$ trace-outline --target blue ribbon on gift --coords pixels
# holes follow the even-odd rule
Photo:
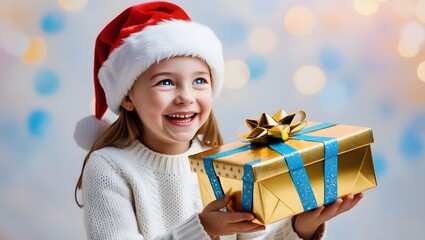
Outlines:
[[[301,157],[297,150],[293,148],[288,145],[281,142],[271,143],[270,142],[269,147],[281,154],[285,158],[292,180],[300,198],[304,211],[307,211],[316,208],[318,206],[306,171]]]
[[[260,160],[254,160],[254,161],[244,164],[244,174],[242,180],[243,180],[242,199],[242,211],[247,212],[251,212],[252,210],[253,195],[254,181],[253,171],[252,166],[262,161]]]
[[[218,199],[225,197],[224,196],[223,190],[222,190],[220,182],[214,170],[213,161],[214,159],[223,157],[246,151],[261,146],[249,144],[244,146],[227,151],[219,153],[206,157],[203,159],[204,165],[205,170],[208,177],[214,193],[217,200]]]
[[[306,128],[295,134],[289,137],[290,139],[319,142],[324,144],[324,196],[325,196],[324,203],[326,205],[336,201],[338,196],[337,191],[337,182],[338,144],[336,138],[316,136],[309,136],[303,134],[334,126],[336,124],[328,123],[323,123],[312,127]],[[304,211],[307,211],[318,207],[312,188],[301,157],[298,151],[283,142],[275,142],[267,144],[269,147],[280,154],[285,158],[289,171],[295,187],[299,195]],[[223,198],[224,194],[219,179],[215,173],[213,163],[214,159],[232,155],[241,152],[260,147],[267,146],[262,144],[248,144],[234,149],[209,156],[203,159],[206,172],[216,198],[217,199]],[[242,197],[242,211],[251,212],[252,208],[253,185],[254,181],[252,169],[253,165],[262,160],[256,160],[251,162],[244,164],[244,169]]]
[[[334,126],[337,124],[329,123],[323,123],[318,125],[308,128],[302,130],[296,134],[290,137],[296,140],[300,140],[318,142],[322,142],[324,145],[324,182],[325,180],[324,189],[324,204],[327,205],[336,201],[338,197],[337,187],[338,169],[338,151],[339,151],[337,139],[336,138],[319,136],[309,136],[303,134]]]

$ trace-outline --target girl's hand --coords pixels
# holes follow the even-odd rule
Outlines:
[[[226,197],[214,201],[207,205],[204,209],[199,215],[200,221],[208,235],[213,237],[223,235],[229,235],[237,233],[246,233],[259,231],[265,229],[265,227],[261,225],[250,222],[255,219],[253,213],[239,212],[223,212],[219,210],[225,207],[230,201],[230,197],[226,196]]]
[[[325,222],[340,214],[353,208],[363,197],[363,193],[359,193],[355,195],[349,195],[343,198],[338,198],[335,202],[331,204],[326,206],[322,206],[316,209],[306,212],[300,214],[296,216],[294,224],[294,231],[298,234],[300,238],[305,239],[311,239],[314,235],[318,227]]]

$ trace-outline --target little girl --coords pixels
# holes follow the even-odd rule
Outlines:
[[[183,10],[174,4],[163,2],[151,2],[133,6],[124,11],[103,29],[96,40],[94,74],[96,105],[96,121],[92,116],[78,122],[74,136],[80,145],[86,145],[90,150],[85,158],[82,171],[75,190],[82,189],[82,205],[76,199],[78,206],[83,207],[86,231],[89,239],[229,239],[252,239],[256,237],[272,239],[321,239],[324,233],[324,222],[356,205],[362,196],[349,196],[326,207],[322,207],[267,227],[251,223],[254,218],[252,213],[219,211],[231,200],[227,197],[214,201],[203,209],[196,177],[190,170],[188,155],[223,144],[212,110],[212,100],[219,93],[223,83],[224,67],[221,43],[209,28],[192,21]],[[120,117],[110,125],[101,120],[108,107]]]

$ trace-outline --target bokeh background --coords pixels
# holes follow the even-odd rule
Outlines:
[[[365,197],[356,208],[328,222],[328,239],[414,239],[425,235],[425,208],[423,202],[425,195],[425,105],[425,0],[231,0],[209,1],[173,1],[183,7],[193,19],[211,27],[223,42],[227,71],[225,88],[215,102],[214,108],[226,142],[238,140],[235,133],[247,118],[258,117],[263,111],[272,114],[280,108],[290,112],[302,109],[306,111],[308,120],[341,123],[373,127],[376,142],[372,146],[378,183],[378,187],[366,192]],[[0,240],[63,239],[85,239],[82,211],[75,205],[73,196],[75,183],[79,175],[85,152],[77,146],[72,138],[75,122],[93,113],[94,95],[92,75],[94,42],[98,33],[110,20],[127,7],[141,1],[85,0],[0,0]],[[108,111],[107,118],[112,120],[116,117]]]

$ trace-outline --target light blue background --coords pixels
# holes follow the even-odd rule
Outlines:
[[[251,81],[240,90],[224,89],[215,103],[214,109],[226,142],[236,141],[235,129],[244,124],[244,119],[258,117],[262,112],[273,113],[282,107],[288,112],[299,110],[307,111],[307,120],[373,127],[376,142],[372,146],[379,187],[365,192],[365,197],[355,209],[328,222],[327,239],[414,239],[425,234],[424,182],[425,178],[425,82],[420,81],[416,73],[416,66],[425,59],[424,43],[418,57],[402,58],[396,50],[403,24],[417,20],[406,9],[414,9],[417,0],[383,0],[377,12],[370,16],[358,15],[353,8],[353,1],[325,0],[321,1],[301,0],[274,1],[270,0],[230,1],[217,0],[213,1],[174,1],[184,8],[194,20],[210,26],[223,42],[226,60],[237,59],[245,61],[251,69]],[[72,137],[75,123],[89,114],[89,105],[94,93],[92,79],[94,40],[101,28],[126,7],[139,1],[90,0],[84,10],[75,13],[65,12],[56,1],[21,1],[1,0],[0,91],[0,239],[85,239],[82,211],[73,201],[74,187],[80,171],[85,152],[76,145]],[[46,58],[37,64],[28,65],[6,51],[3,43],[9,28],[15,28],[24,34],[41,36],[45,40],[48,50]],[[307,64],[319,66],[325,71],[327,82],[321,93],[310,96],[300,93],[293,84],[293,73],[298,67]],[[304,36],[293,36],[284,29],[283,20],[287,10],[294,6],[303,6],[311,10],[315,18],[313,29]],[[274,51],[268,55],[251,52],[247,40],[250,31],[259,27],[269,28],[276,34],[278,43]]]

